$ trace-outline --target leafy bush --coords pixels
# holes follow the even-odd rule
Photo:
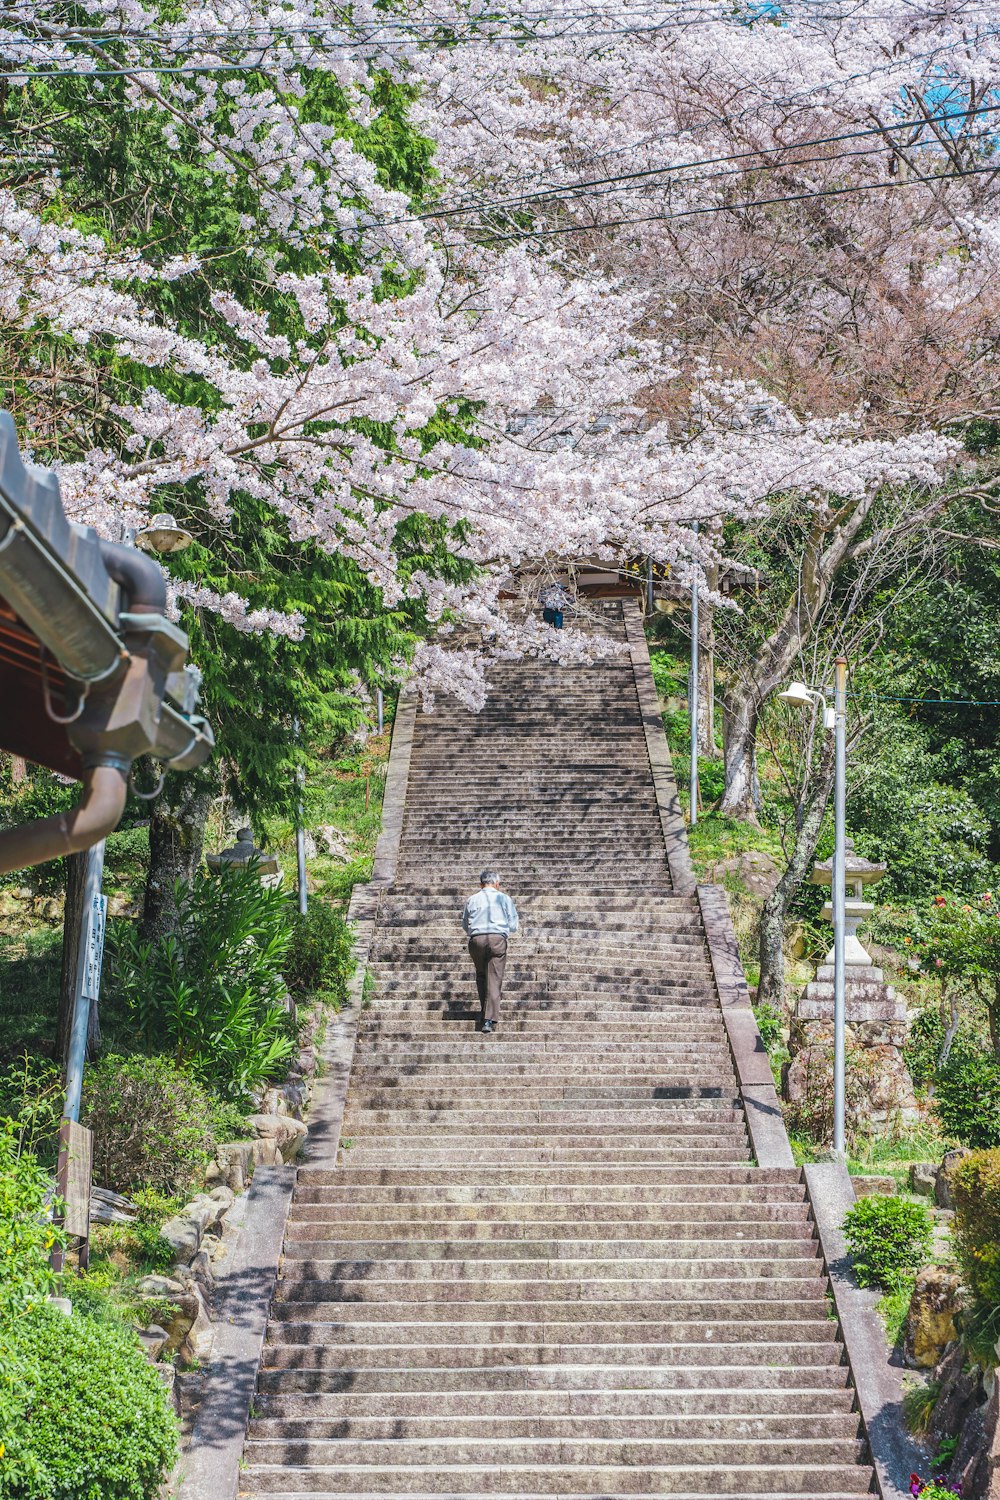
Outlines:
[[[759,1002],[752,1007],[764,1047],[769,1054],[782,1045],[783,1016],[779,1009],[768,1002]]]
[[[50,1179],[33,1155],[23,1147],[20,1131],[10,1120],[0,1122],[0,1325],[19,1316],[42,1302],[52,1289],[55,1281],[48,1256],[59,1237],[50,1220]]]
[[[975,1152],[959,1162],[949,1172],[949,1186],[955,1206],[954,1243],[965,1281],[978,1304],[988,1309],[1000,1308],[1000,1148]]]
[[[82,1118],[94,1134],[94,1174],[99,1184],[124,1193],[141,1186],[168,1190],[193,1175],[196,1167],[209,1159],[214,1142],[211,1126],[211,1097],[198,1081],[180,1070],[169,1057],[107,1055],[86,1073]]]
[[[0,1493],[8,1500],[155,1500],[177,1453],[176,1426],[162,1381],[145,1357],[131,1329],[78,1316],[68,1317],[44,1305],[13,1322],[0,1324]]]
[[[285,968],[289,985],[295,991],[321,994],[339,1009],[347,999],[349,981],[354,970],[353,937],[350,925],[343,916],[325,903],[313,902],[306,915],[296,915]]]
[[[94,1174],[100,1184],[122,1192],[144,1187],[166,1192],[185,1186],[212,1154],[218,1138],[241,1134],[239,1113],[221,1105],[198,1080],[178,1067],[171,1057],[162,1055],[126,1057],[109,1053],[86,1072],[81,1118],[94,1131]]]
[[[922,1204],[909,1202],[899,1197],[868,1196],[860,1200],[845,1216],[844,1227],[848,1247],[854,1258],[854,1270],[859,1284],[865,1287],[874,1286],[890,1289],[900,1276],[923,1265],[930,1255],[933,1225],[929,1210]]]
[[[963,1042],[954,1046],[945,1067],[937,1075],[935,1090],[935,1109],[945,1133],[962,1144],[977,1149],[1000,1146],[1000,1064],[991,1052]]]
[[[114,935],[116,976],[148,1046],[173,1049],[178,1062],[231,1100],[245,1102],[256,1085],[276,1077],[294,1048],[292,1019],[284,1002],[287,994],[282,969],[293,937],[288,904],[281,892],[262,886],[255,866],[244,869],[227,868],[219,875],[199,874],[190,885],[177,887],[177,929],[153,942],[141,942],[131,924],[118,924]]]

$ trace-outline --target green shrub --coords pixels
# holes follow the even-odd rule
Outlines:
[[[15,1318],[41,1303],[54,1286],[55,1279],[50,1266],[50,1252],[59,1237],[50,1220],[48,1200],[51,1180],[33,1155],[23,1148],[20,1130],[10,1121],[0,1121],[0,1324]]]
[[[350,979],[354,971],[353,934],[350,925],[342,915],[325,903],[313,902],[306,915],[297,914],[285,966],[285,973],[290,987],[297,992],[319,994],[329,999],[338,1010],[346,1001]]]
[[[103,1186],[125,1193],[144,1187],[167,1191],[190,1182],[197,1170],[214,1153],[215,1137],[212,1129],[213,1101],[205,1087],[165,1056],[133,1056],[107,1055],[86,1072],[81,1119],[94,1133],[94,1179]]]
[[[954,1243],[965,1281],[978,1304],[988,1309],[1000,1308],[1000,1149],[978,1150],[956,1164],[949,1173],[949,1187],[955,1207]]]
[[[768,1002],[761,1002],[753,1005],[753,1011],[764,1047],[769,1054],[782,1045],[783,1017],[780,1010]]]
[[[175,930],[153,942],[140,941],[131,923],[118,924],[114,934],[116,975],[126,1002],[135,1016],[142,1035],[150,1048],[173,1050],[178,1063],[232,1101],[245,1102],[257,1085],[277,1077],[294,1048],[293,1023],[285,1002],[287,991],[282,971],[293,935],[288,902],[279,891],[262,886],[255,866],[242,869],[227,867],[220,875],[199,874],[191,884],[177,888],[178,917]]]
[[[899,1197],[868,1196],[860,1200],[845,1216],[844,1227],[848,1247],[854,1258],[854,1271],[860,1286],[877,1286],[890,1290],[900,1276],[925,1264],[930,1254],[933,1228],[930,1212],[923,1204],[909,1202]]]
[[[44,1305],[26,1316],[0,1326],[0,1494],[7,1500],[155,1500],[177,1453],[176,1425],[162,1380],[149,1363],[130,1329],[74,1315],[70,1318]]]
[[[954,1046],[945,1067],[937,1074],[934,1107],[946,1135],[971,1148],[982,1149],[1000,1146],[1000,1064],[992,1053],[963,1041]]]

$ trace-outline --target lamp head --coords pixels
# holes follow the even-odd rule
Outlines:
[[[152,516],[149,525],[136,533],[135,540],[137,544],[147,550],[162,554],[183,550],[193,542],[192,534],[178,525],[173,516],[165,513],[159,513]]]
[[[821,695],[810,689],[802,681],[793,681],[788,687],[777,695],[779,700],[800,708],[810,707]]]

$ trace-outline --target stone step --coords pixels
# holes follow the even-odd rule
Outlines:
[[[674,1224],[689,1211],[689,1204],[603,1202],[562,1204],[549,1202],[487,1203],[359,1203],[348,1198],[340,1203],[294,1203],[288,1220],[293,1225],[344,1224],[379,1223],[385,1228],[393,1224],[415,1227],[430,1224],[440,1226],[455,1222],[457,1237],[472,1231],[472,1226],[498,1225],[497,1238],[516,1227],[521,1232],[515,1237],[524,1238],[529,1225],[534,1233],[540,1225],[607,1225],[634,1226],[652,1224]],[[717,1212],[705,1217],[705,1223],[717,1224],[721,1217]]]
[[[727,1316],[735,1316],[732,1304],[786,1298],[798,1304],[826,1296],[820,1263],[811,1262],[812,1277],[755,1277],[747,1274],[701,1279],[662,1276],[658,1278],[552,1278],[462,1279],[419,1281],[410,1277],[344,1278],[330,1281],[284,1273],[277,1286],[278,1302],[380,1304],[397,1306],[435,1304],[452,1307],[463,1304],[516,1305],[546,1301],[580,1307],[596,1303],[614,1308],[648,1302],[692,1305],[708,1303],[717,1309],[721,1298],[726,1299]]]
[[[378,1261],[462,1260],[470,1264],[482,1261],[559,1261],[657,1259],[664,1269],[662,1273],[679,1277],[685,1264],[699,1277],[730,1274],[734,1258],[760,1276],[779,1275],[811,1274],[810,1262],[818,1253],[815,1243],[802,1237],[714,1238],[708,1247],[702,1235],[670,1239],[656,1230],[644,1235],[634,1231],[628,1237],[591,1231],[588,1235],[554,1232],[556,1225],[523,1237],[490,1234],[455,1237],[450,1226],[441,1226],[437,1236],[416,1234],[403,1225],[395,1238],[389,1232],[390,1226],[380,1224],[378,1237],[370,1223],[336,1225],[336,1232],[311,1234],[308,1226],[297,1226],[287,1237],[284,1253],[287,1260],[371,1262]]]
[[[752,1349],[753,1359],[721,1359],[715,1364],[692,1365],[682,1358],[673,1366],[668,1361],[630,1366],[599,1359],[587,1365],[567,1363],[483,1365],[415,1369],[411,1365],[354,1367],[332,1370],[278,1368],[262,1370],[260,1390],[265,1395],[321,1394],[356,1397],[441,1394],[447,1399],[455,1393],[479,1392],[494,1400],[497,1393],[565,1393],[632,1397],[641,1393],[668,1394],[724,1390],[772,1395],[790,1390],[829,1393],[841,1400],[845,1392],[853,1399],[847,1366],[836,1361],[797,1363],[793,1359],[763,1364]]]
[[[805,1192],[797,1168],[764,1170],[747,1165],[717,1167],[672,1165],[659,1169],[638,1168],[631,1174],[610,1170],[607,1164],[595,1156],[588,1169],[580,1170],[576,1165],[565,1168],[500,1167],[470,1164],[460,1171],[412,1168],[401,1172],[380,1168],[355,1168],[350,1165],[335,1170],[306,1165],[298,1170],[299,1186],[346,1187],[354,1185],[401,1186],[406,1188],[434,1186],[486,1188],[541,1184],[547,1187],[608,1184],[654,1184],[662,1188],[662,1200],[716,1205],[720,1203],[747,1204],[805,1203]]]
[[[538,1343],[512,1343],[485,1348],[473,1342],[459,1343],[452,1339],[436,1344],[405,1342],[398,1344],[383,1342],[334,1343],[328,1338],[313,1344],[268,1341],[263,1350],[263,1363],[267,1369],[338,1370],[377,1368],[429,1369],[491,1367],[503,1363],[505,1355],[517,1364],[519,1355],[535,1364],[619,1365],[626,1368],[659,1363],[674,1366],[685,1360],[694,1368],[725,1363],[807,1365],[840,1364],[843,1350],[828,1336],[821,1340],[793,1341],[789,1328],[777,1325],[772,1341],[743,1342],[716,1340],[698,1343],[686,1338],[674,1343],[664,1341],[630,1342],[617,1338],[589,1344],[565,1340]]]
[[[725,1465],[620,1468],[570,1466],[549,1468],[468,1466],[421,1468],[382,1467],[372,1471],[366,1465],[299,1468],[249,1467],[242,1477],[241,1493],[248,1496],[279,1495],[285,1500],[316,1500],[337,1495],[338,1500],[361,1500],[374,1492],[389,1500],[420,1494],[433,1494],[441,1500],[489,1500],[500,1494],[516,1495],[521,1500],[537,1500],[557,1494],[565,1500],[629,1500],[636,1495],[670,1495],[673,1500],[705,1500],[709,1497],[767,1496],[767,1500],[851,1500],[870,1493],[871,1472],[850,1463],[822,1465],[813,1462],[785,1465]]]
[[[443,1297],[437,1300],[380,1302],[325,1299],[311,1301],[301,1296],[274,1303],[271,1338],[295,1343],[322,1341],[326,1332],[347,1337],[357,1327],[368,1337],[372,1325],[384,1326],[391,1342],[402,1342],[408,1329],[419,1330],[414,1337],[436,1335],[439,1329],[458,1329],[460,1338],[468,1324],[477,1337],[488,1331],[489,1342],[496,1343],[497,1324],[503,1324],[504,1342],[524,1336],[525,1329],[533,1340],[580,1337],[592,1343],[596,1326],[612,1316],[617,1330],[632,1337],[681,1337],[677,1330],[713,1331],[718,1321],[719,1297],[725,1296],[726,1319],[764,1324],[764,1336],[777,1325],[791,1325],[798,1338],[805,1338],[804,1328],[812,1326],[814,1336],[827,1338],[825,1292],[819,1281],[804,1283],[797,1297],[787,1297],[787,1286],[781,1286],[782,1298],[741,1299],[729,1283],[720,1283],[715,1300],[688,1298],[621,1301],[538,1298],[474,1301]]]
[[[376,1144],[366,1144],[365,1138],[354,1138],[338,1152],[338,1164],[344,1167],[381,1166],[402,1170],[412,1166],[461,1168],[476,1159],[505,1165],[584,1164],[593,1160],[593,1146],[582,1145],[577,1149],[523,1149],[495,1139],[486,1127],[479,1127],[474,1150],[467,1146],[449,1151],[430,1148],[384,1148]],[[749,1160],[748,1136],[745,1131],[720,1137],[683,1135],[678,1142],[651,1148],[607,1155],[609,1161],[620,1155],[633,1165],[651,1166],[698,1161],[707,1164],[732,1164]]]
[[[653,1281],[692,1285],[730,1281],[734,1264],[723,1257],[712,1260],[702,1256],[663,1258],[655,1242],[643,1242],[641,1255],[612,1257],[606,1244],[582,1249],[579,1256],[545,1259],[546,1241],[524,1244],[533,1254],[521,1254],[522,1246],[509,1244],[495,1256],[483,1257],[479,1245],[456,1246],[452,1258],[413,1257],[413,1245],[404,1243],[378,1256],[364,1255],[339,1259],[324,1255],[324,1246],[315,1242],[287,1249],[281,1277],[293,1283],[346,1281],[361,1282],[380,1278],[414,1284],[475,1282],[479,1284],[545,1280],[557,1284],[565,1280],[594,1285],[599,1282]],[[738,1264],[744,1275],[767,1283],[808,1282],[823,1270],[814,1245],[800,1239],[799,1253],[780,1257],[747,1253]]]
[[[503,1411],[473,1415],[367,1416],[257,1417],[250,1426],[250,1437],[257,1441],[411,1442],[419,1445],[441,1439],[494,1440],[500,1445],[508,1440],[591,1440],[640,1442],[669,1440],[693,1442],[727,1441],[731,1444],[790,1439],[855,1441],[859,1434],[859,1417],[849,1412],[738,1415],[685,1413],[677,1416],[643,1415],[631,1412],[615,1416],[600,1416],[589,1410],[580,1414],[552,1416],[535,1414],[519,1417]]]
[[[387,1479],[393,1469],[414,1466],[462,1470],[465,1478],[477,1467],[490,1468],[499,1476],[521,1470],[527,1483],[530,1466],[538,1465],[541,1480],[562,1469],[569,1476],[599,1466],[607,1471],[639,1469],[647,1473],[668,1467],[729,1465],[733,1459],[732,1441],[697,1437],[689,1438],[636,1439],[568,1439],[560,1441],[497,1437],[487,1441],[463,1438],[398,1441],[335,1439],[327,1443],[317,1439],[260,1441],[252,1437],[245,1447],[245,1464],[328,1467],[341,1477],[350,1465],[368,1466],[371,1478]],[[740,1466],[757,1468],[797,1464],[807,1468],[863,1460],[861,1440],[783,1437],[742,1439],[739,1444]],[[510,1484],[502,1487],[511,1494]]]
[[[388,1391],[282,1394],[261,1393],[255,1402],[259,1422],[291,1421],[417,1419],[445,1420],[451,1418],[571,1419],[581,1417],[667,1419],[686,1418],[705,1419],[808,1419],[830,1415],[855,1420],[854,1392],[848,1388],[727,1389],[702,1386],[694,1389],[540,1390],[397,1392]]]
[[[727,1214],[735,1224],[808,1223],[809,1207],[805,1202],[741,1202],[730,1205],[716,1201],[667,1205],[658,1186],[625,1184],[603,1187],[596,1198],[590,1186],[562,1187],[499,1187],[491,1185],[482,1187],[370,1186],[311,1185],[298,1183],[293,1200],[294,1211],[315,1206],[337,1204],[383,1212],[390,1203],[421,1209],[444,1206],[465,1210],[473,1208],[527,1213],[542,1207],[571,1211],[591,1208],[605,1210],[632,1206],[653,1208],[679,1216],[681,1209],[685,1216],[700,1211],[707,1219],[727,1221]]]

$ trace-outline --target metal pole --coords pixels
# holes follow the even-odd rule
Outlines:
[[[377,733],[382,734],[384,727],[384,697],[382,687],[376,687]]]
[[[690,730],[690,826],[696,825],[698,816],[698,797],[699,793],[698,770],[698,738],[699,690],[699,591],[697,565],[692,559],[691,618],[691,648],[689,698]],[[693,521],[693,534],[698,535],[699,522]]]
[[[92,942],[96,935],[94,922],[102,920],[101,893],[106,842],[102,840],[86,850],[81,927],[77,950],[74,1005],[67,1061],[65,1117],[75,1122],[79,1121],[92,999],[96,999],[99,988],[102,946],[92,949]]]
[[[835,840],[832,899],[834,938],[834,1150],[842,1155],[846,1154],[846,1072],[845,918],[846,896],[846,691],[847,661],[840,656],[835,663],[834,727],[835,737],[835,783],[834,794]]]
[[[307,913],[308,905],[304,816],[304,802],[301,794],[305,783],[305,768],[300,764],[296,771],[296,780],[301,793],[297,807],[296,843],[297,857],[297,882],[298,912],[304,917]],[[298,741],[300,729],[299,721],[295,717],[293,724],[295,735]]]
[[[647,615],[651,615],[653,611],[654,598],[653,587],[653,561],[651,555],[647,560],[646,595],[646,611]]]

